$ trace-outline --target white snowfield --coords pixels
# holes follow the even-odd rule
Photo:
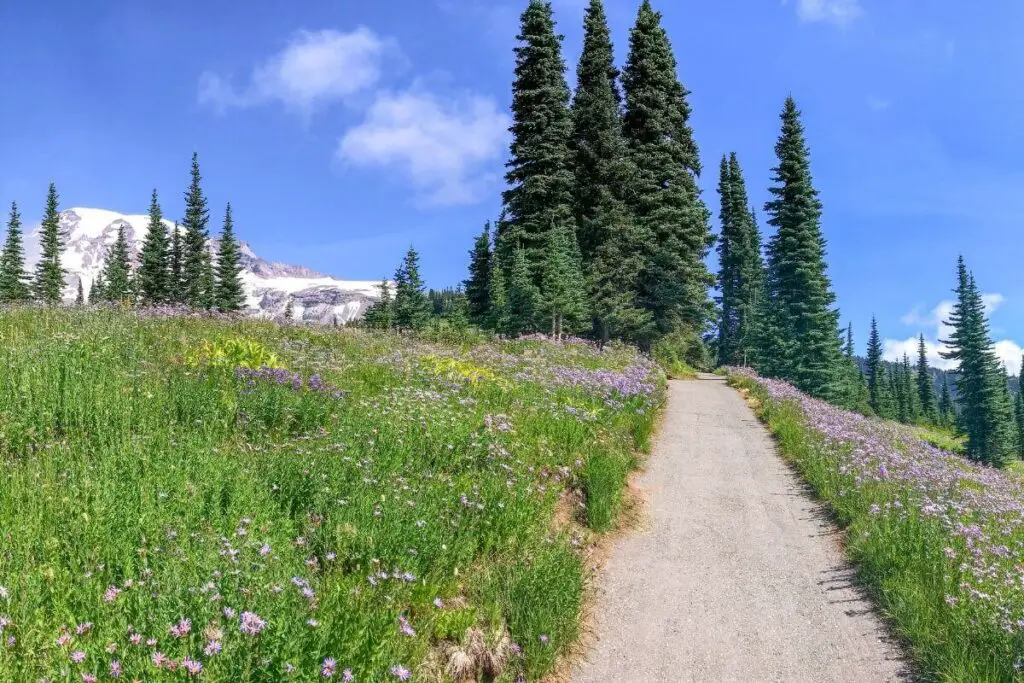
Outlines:
[[[267,261],[254,253],[244,241],[241,246],[244,283],[248,312],[258,317],[281,318],[290,300],[294,319],[327,324],[344,323],[360,318],[368,306],[379,298],[379,282],[344,280],[328,276],[303,267]],[[123,214],[103,209],[76,207],[60,213],[61,230],[65,247],[61,261],[68,281],[63,296],[70,301],[76,297],[79,281],[87,293],[102,269],[108,249],[116,239],[119,228],[124,226],[132,257],[137,262],[139,250],[148,231],[149,215]],[[37,228],[26,235],[26,261],[30,269],[39,258],[39,237]],[[209,246],[214,254],[219,246],[217,238],[210,238]],[[168,230],[174,229],[175,222],[163,219]]]

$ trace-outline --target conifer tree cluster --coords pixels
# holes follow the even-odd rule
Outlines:
[[[721,305],[718,341],[719,364],[725,365],[746,366],[756,353],[756,314],[758,298],[763,292],[764,267],[761,252],[761,241],[754,214],[748,204],[746,187],[736,154],[732,153],[728,159],[724,156],[721,161],[719,186],[721,231],[718,242],[720,268],[718,282],[721,295],[719,300]]]
[[[147,232],[139,251],[138,264],[134,266],[128,237],[122,225],[106,255],[103,267],[87,293],[80,278],[74,285],[76,305],[116,302],[150,305],[175,303],[234,312],[245,307],[240,246],[235,236],[230,206],[226,210],[223,229],[214,261],[207,246],[208,211],[202,190],[197,154],[192,157],[192,183],[186,195],[186,217],[184,234],[175,226],[169,235],[156,190],[152,191]],[[40,257],[31,278],[26,271],[21,217],[16,204],[12,204],[6,227],[6,235],[0,255],[0,303],[13,303],[33,300],[52,305],[60,303],[67,281],[60,262],[64,246],[60,226],[59,198],[55,185],[50,183],[40,230]]]
[[[602,0],[590,1],[584,20],[584,41],[571,102],[565,66],[550,2],[531,0],[520,20],[512,100],[512,135],[502,212],[492,240],[482,233],[472,250],[470,274],[465,284],[470,322],[510,335],[540,331],[553,334],[588,333],[602,341],[619,337],[648,347],[656,338],[683,327],[703,334],[714,310],[707,292],[714,281],[703,261],[713,241],[697,181],[701,166],[689,119],[688,93],[678,79],[674,54],[659,15],[647,0],[642,3],[630,36],[629,54],[622,74],[615,66],[612,41]]]

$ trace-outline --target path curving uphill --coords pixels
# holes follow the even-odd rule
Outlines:
[[[640,485],[647,499],[645,529],[618,540],[599,580],[593,644],[571,675],[574,683],[689,681],[698,682],[880,682],[912,679],[906,662],[869,603],[853,585],[853,571],[841,554],[841,536],[775,450],[770,437],[740,396],[716,376],[704,376],[696,381],[670,383],[667,415]]]

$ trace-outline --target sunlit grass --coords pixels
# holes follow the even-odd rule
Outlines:
[[[586,517],[597,530],[610,526],[632,452],[647,445],[664,380],[654,365],[627,349],[537,341],[489,342],[464,337],[429,341],[343,330],[281,327],[265,322],[146,316],[114,311],[12,310],[0,313],[0,598],[0,680],[85,680],[119,673],[127,680],[183,679],[195,674],[212,681],[342,680],[347,669],[359,680],[397,680],[405,669],[426,680],[442,675],[445,644],[457,644],[474,628],[486,633],[489,647],[509,650],[500,680],[539,677],[576,636],[583,578],[572,534],[552,525],[560,496],[577,487],[594,508]]]

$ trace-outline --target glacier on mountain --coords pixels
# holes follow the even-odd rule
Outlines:
[[[255,316],[277,319],[283,318],[286,305],[291,301],[294,320],[325,324],[344,323],[360,318],[368,307],[379,298],[379,283],[374,281],[357,281],[337,279],[303,267],[267,261],[255,254],[246,242],[241,242],[242,277],[246,295],[247,312]],[[123,225],[133,263],[137,266],[139,250],[148,231],[149,215],[129,215],[106,210],[76,207],[60,212],[60,228],[64,245],[61,262],[66,274],[65,300],[74,301],[80,281],[86,293],[101,271],[109,248],[116,239],[119,227]],[[30,269],[38,259],[38,228],[26,235],[26,262]],[[219,244],[215,237],[208,240],[211,253],[215,254]],[[165,219],[164,223],[170,231],[176,224]]]

